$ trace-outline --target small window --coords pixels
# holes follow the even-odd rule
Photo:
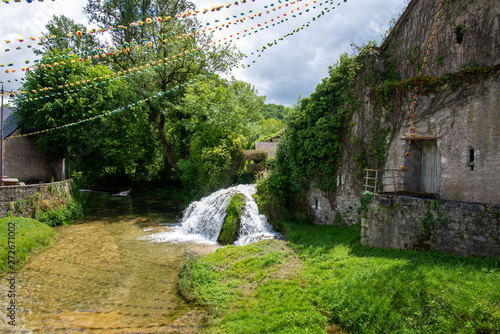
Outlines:
[[[464,37],[465,32],[466,30],[464,25],[462,24],[455,28],[455,37],[456,41],[458,44],[462,44]]]
[[[320,200],[316,199],[315,204],[315,209],[318,210],[319,206],[319,201]]]
[[[468,167],[469,167],[471,171],[473,171],[475,167],[475,152],[473,148],[472,147],[469,151],[469,160]]]

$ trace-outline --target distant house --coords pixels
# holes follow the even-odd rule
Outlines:
[[[264,142],[255,142],[255,150],[260,150],[264,151],[268,153],[268,157],[275,158],[276,156],[276,152],[278,144],[283,134],[283,132],[280,133],[280,134],[276,136],[269,139],[268,141]]]
[[[63,179],[64,170],[63,159],[54,156],[48,153],[39,151],[30,137],[14,137],[21,134],[19,126],[14,117],[12,107],[4,107],[4,123],[3,127],[4,145],[3,159],[4,163],[4,178],[15,178],[24,183],[31,183],[48,182],[52,180],[58,181]]]

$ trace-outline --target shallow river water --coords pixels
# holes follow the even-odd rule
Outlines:
[[[179,271],[187,252],[204,252],[213,250],[214,246],[185,243],[155,243],[144,238],[153,233],[162,231],[177,223],[180,212],[174,203],[124,197],[116,197],[100,194],[92,194],[96,199],[97,207],[82,220],[71,225],[57,228],[59,236],[55,244],[47,250],[33,256],[17,273],[16,283],[18,312],[17,317],[18,330],[24,328],[21,332],[54,333],[196,333],[199,328],[201,312],[183,300],[177,289]],[[0,301],[3,311],[8,302],[6,294],[1,294]],[[6,279],[1,279],[0,291],[6,291]],[[11,326],[1,325],[0,332],[6,332]]]

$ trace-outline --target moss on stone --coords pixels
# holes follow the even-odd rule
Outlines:
[[[239,236],[239,232],[240,228],[241,218],[246,200],[244,195],[240,193],[236,193],[231,199],[227,207],[226,212],[226,216],[218,238],[218,242],[222,244],[233,244],[237,240]]]

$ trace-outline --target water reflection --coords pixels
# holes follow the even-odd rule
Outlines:
[[[103,193],[86,193],[96,204],[92,211],[79,223],[57,228],[60,235],[56,243],[48,250],[34,256],[17,274],[18,306],[17,323],[22,327],[41,333],[88,333],[197,333],[199,326],[199,312],[181,298],[177,293],[178,275],[183,258],[190,248],[190,244],[153,243],[143,239],[148,235],[165,229],[168,225],[176,223],[179,212],[177,203],[115,196]],[[1,294],[0,305],[4,314],[7,303],[6,294]],[[6,291],[6,280],[0,282],[1,291]],[[3,330],[8,328],[4,320]]]

